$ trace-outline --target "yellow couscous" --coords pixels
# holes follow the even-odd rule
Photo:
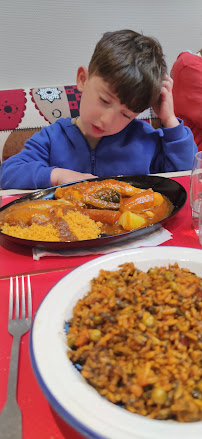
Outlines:
[[[45,225],[41,225],[34,223],[29,227],[25,227],[23,228],[19,226],[11,226],[7,223],[5,223],[2,227],[2,232],[8,235],[19,238],[24,239],[30,240],[45,241],[60,241],[60,236],[59,231],[54,228],[53,225],[49,224]]]
[[[71,232],[76,236],[78,240],[83,240],[94,239],[98,237],[99,237],[101,230],[102,223],[100,222],[96,222],[88,217],[89,216],[84,215],[79,212],[71,211],[69,211],[63,218],[67,223]]]
[[[7,223],[3,223],[1,230],[5,234],[23,239],[41,241],[61,241],[61,233],[60,229],[62,226],[65,235],[65,226],[75,238],[77,240],[83,240],[94,239],[100,236],[101,229],[102,223],[96,222],[88,217],[84,215],[79,212],[70,210],[64,215],[60,215],[60,221],[57,220],[57,214],[56,217],[55,224],[38,224],[34,222],[30,225],[26,225],[22,226],[18,225],[10,225]]]

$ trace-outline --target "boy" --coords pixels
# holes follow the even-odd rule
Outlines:
[[[172,79],[166,74],[167,70],[161,46],[156,40],[139,34],[129,29],[106,33],[97,44],[88,69],[82,66],[77,69],[77,89],[82,92],[80,107],[80,116],[75,120],[68,118],[59,120],[48,127],[42,128],[41,132],[33,135],[25,144],[26,149],[2,163],[1,174],[1,184],[3,189],[13,188],[30,189],[49,187],[96,176],[102,177],[129,174],[144,174],[192,169],[194,155],[197,151],[190,129],[184,126],[182,121],[175,117],[173,106],[172,88],[173,84]],[[146,122],[134,119],[138,114],[151,106],[162,121],[162,128],[155,130]]]

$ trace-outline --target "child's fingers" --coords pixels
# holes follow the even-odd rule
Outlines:
[[[165,100],[168,93],[168,91],[166,87],[162,86],[160,96],[159,103]]]
[[[164,87],[169,91],[171,91],[173,87],[173,80],[170,76],[166,75],[163,80],[162,85],[162,87]]]
[[[167,86],[162,86],[161,92],[160,94],[161,98],[161,102],[166,100],[170,100],[172,97],[172,89],[171,85],[165,85]]]
[[[166,76],[165,74],[163,80],[168,81],[173,81],[170,75],[166,74]]]

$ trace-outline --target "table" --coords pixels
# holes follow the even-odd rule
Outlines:
[[[95,255],[78,257],[51,257],[43,258],[39,261],[33,261],[32,256],[31,249],[27,247],[18,248],[17,246],[5,247],[0,246],[0,346],[1,350],[0,359],[0,411],[2,408],[6,398],[8,374],[12,338],[8,333],[7,327],[8,321],[9,277],[12,275],[31,273],[31,279],[33,298],[33,311],[35,313],[40,303],[52,286],[60,279],[73,269],[82,264],[96,257]],[[33,439],[37,438],[50,439],[81,439],[84,437],[61,419],[57,415],[49,405],[42,393],[36,380],[31,367],[29,356],[29,332],[22,339],[21,343],[19,367],[18,386],[17,398],[23,414],[23,439]],[[177,246],[197,248],[201,248],[197,237],[191,223],[191,216],[189,204],[189,193],[190,179],[189,175],[172,177],[186,188],[188,197],[185,206],[171,219],[164,226],[173,234],[173,238],[161,245],[166,246]]]

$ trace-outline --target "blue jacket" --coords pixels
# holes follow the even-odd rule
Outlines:
[[[83,173],[90,173],[99,177],[120,175],[147,174],[185,170],[191,169],[197,148],[191,130],[182,123],[181,119],[179,126],[172,128],[160,128],[156,130],[147,122],[135,119],[120,132],[114,135],[102,137],[94,150],[91,149],[82,133],[76,125],[72,124],[69,118],[59,120],[35,134],[25,142],[25,149],[3,162],[1,168],[1,177],[0,181],[2,189],[16,188],[29,189],[45,188],[51,186],[50,176],[52,169],[56,167],[69,169]]]

